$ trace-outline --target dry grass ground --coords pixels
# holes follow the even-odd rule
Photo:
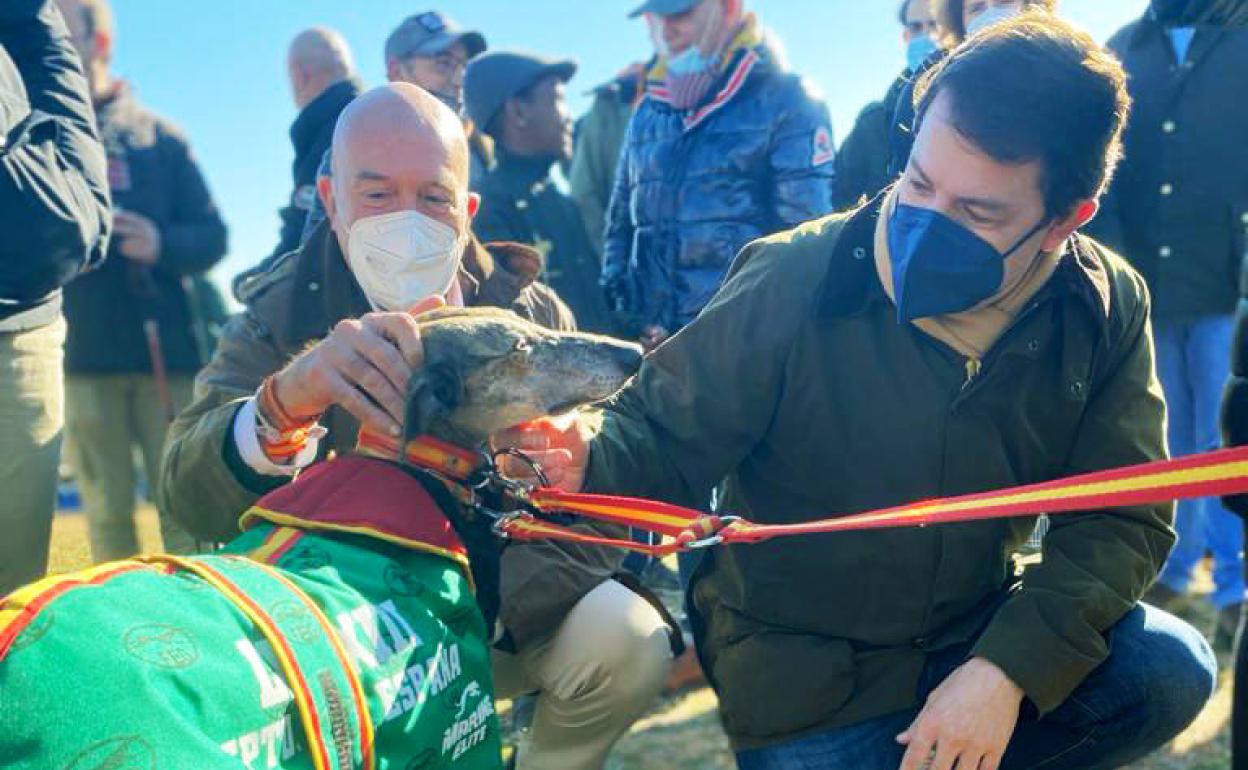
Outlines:
[[[719,726],[714,695],[706,688],[663,699],[650,714],[638,722],[616,748],[608,765],[608,770],[729,770],[734,767],[727,742]],[[1131,766],[1130,770],[1224,770],[1230,766],[1228,730],[1231,692],[1229,671],[1224,671],[1218,692],[1196,722],[1168,748]],[[51,568],[53,572],[69,571],[89,564],[84,517],[77,515],[60,515],[54,523]],[[145,550],[159,550],[159,535],[154,511],[145,507],[139,514],[140,541]],[[1207,625],[1210,617],[1194,608],[1190,620]]]

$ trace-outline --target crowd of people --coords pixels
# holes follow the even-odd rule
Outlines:
[[[208,273],[227,253],[227,232],[185,136],[111,72],[115,26],[107,0],[10,0],[0,11],[0,423],[6,427],[0,459],[0,596],[45,574],[61,453],[81,493],[95,562],[135,555],[138,465],[153,492],[166,551],[195,554],[234,537],[242,512],[322,458],[352,451],[361,431],[400,436],[411,371],[423,364],[416,315],[446,304],[503,308],[554,330],[580,329],[636,341],[649,354],[638,375],[608,404],[496,438],[529,454],[562,489],[633,495],[780,524],[1013,486],[1248,443],[1248,307],[1238,288],[1248,251],[1248,99],[1248,1],[1153,0],[1104,45],[1063,20],[1059,0],[903,0],[894,6],[906,67],[837,144],[825,102],[779,55],[776,39],[744,0],[646,0],[636,9],[654,48],[594,90],[591,108],[574,122],[565,95],[578,63],[555,55],[500,49],[435,9],[399,20],[381,50],[388,84],[366,89],[344,37],[323,26],[299,32],[287,49],[294,162],[275,247],[230,284],[242,311],[229,317]],[[674,621],[646,586],[666,568],[603,546],[527,542],[505,550],[492,667],[497,697],[532,696],[533,718],[514,758],[520,768],[601,768],[618,738],[655,702],[681,652],[714,690],[740,768],[925,768],[1120,767],[1166,744],[1195,718],[1215,689],[1216,653],[1231,654],[1245,613],[1244,496],[1110,509],[1049,519],[1039,562],[1017,571],[1013,556],[1034,532],[1034,519],[815,537],[681,554],[684,620]],[[1215,624],[1199,631],[1175,616],[1193,605],[1192,575],[1209,558]],[[1236,705],[1235,752],[1248,763],[1248,706]]]

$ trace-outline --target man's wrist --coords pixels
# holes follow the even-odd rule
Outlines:
[[[973,656],[968,662],[976,665],[982,672],[999,678],[1002,687],[1006,689],[1021,702],[1025,695],[1025,691],[997,664],[985,657],[979,656]]]
[[[315,423],[297,441],[293,440],[280,448],[287,451],[272,452],[271,446],[278,443],[270,441],[272,434],[264,435],[271,430],[280,438],[283,434],[268,426],[264,426],[256,408],[257,400],[253,398],[247,400],[237,412],[232,430],[234,446],[244,464],[254,472],[266,477],[283,476],[292,477],[316,459],[319,440],[325,433],[325,429]]]

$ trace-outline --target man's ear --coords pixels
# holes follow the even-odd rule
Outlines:
[[[402,75],[400,61],[394,57],[387,57],[386,62],[386,77],[389,82],[394,82],[402,80]]]
[[[331,223],[335,223],[337,219],[336,202],[333,194],[332,181],[332,177],[328,176],[318,176],[316,182],[316,188],[327,217]]]
[[[1099,202],[1094,199],[1087,199],[1078,202],[1071,214],[1055,223],[1042,243],[1041,250],[1048,252],[1057,249],[1074,232],[1092,220],[1099,209]]]
[[[477,214],[479,210],[481,201],[481,197],[478,193],[470,192],[467,199],[467,212],[469,220],[472,220]]]
[[[458,373],[451,365],[444,363],[432,363],[427,360],[422,367],[413,372],[408,388],[403,433],[404,446],[418,436],[426,433],[435,422],[449,414],[459,406],[463,396],[463,382]]]

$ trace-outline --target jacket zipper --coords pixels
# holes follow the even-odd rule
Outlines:
[[[1029,305],[1023,313],[1016,317],[994,345],[992,354],[983,359],[967,358],[965,362],[966,377],[956,397],[950,407],[951,411],[955,410],[976,388],[972,386],[982,381],[985,367],[1000,356],[999,352],[1015,330],[1028,318],[1045,303],[1040,300]]]
[[[980,373],[982,369],[982,360],[972,357],[967,357],[965,363],[966,377],[961,387],[959,392],[965,391]]]

